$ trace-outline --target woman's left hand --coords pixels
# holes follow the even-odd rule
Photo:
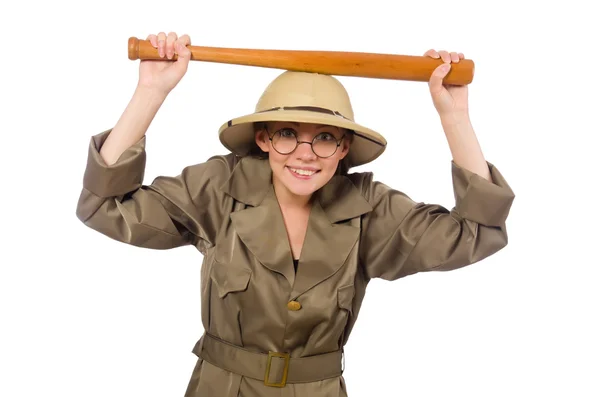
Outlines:
[[[441,58],[444,63],[436,68],[430,77],[429,84],[430,91],[434,105],[440,116],[445,117],[463,116],[468,114],[468,90],[467,85],[455,86],[457,85],[447,85],[443,84],[443,78],[447,75],[451,68],[451,64],[460,62],[465,56],[461,53],[443,51],[437,51],[432,49],[427,51],[424,55],[437,59]]]

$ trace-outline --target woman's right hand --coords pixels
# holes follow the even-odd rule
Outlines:
[[[185,34],[178,38],[176,33],[171,32],[167,35],[161,31],[158,35],[150,34],[147,38],[155,48],[157,48],[161,57],[167,59],[173,59],[173,55],[178,55],[177,61],[157,60],[141,60],[140,62],[138,87],[148,89],[166,97],[170,92],[179,82],[186,73],[191,56],[191,51],[186,46],[191,44],[191,40],[189,36]]]

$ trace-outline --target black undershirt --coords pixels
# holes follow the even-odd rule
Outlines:
[[[297,272],[298,262],[299,260],[298,259],[294,259],[293,261],[294,263],[295,272]]]

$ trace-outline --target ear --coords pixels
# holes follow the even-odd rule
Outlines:
[[[263,127],[255,132],[255,141],[259,148],[264,152],[269,152],[270,147],[268,134],[267,132]]]
[[[351,143],[350,137],[347,133],[340,146],[341,151],[340,152],[340,160],[346,157],[349,151]]]

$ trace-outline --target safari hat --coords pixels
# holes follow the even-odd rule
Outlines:
[[[272,121],[287,121],[313,123],[331,125],[353,130],[355,135],[347,157],[349,166],[358,166],[374,160],[384,152],[387,142],[380,134],[355,122],[354,114],[347,91],[339,81],[332,76],[323,74],[291,71],[285,71],[273,80],[264,91],[257,104],[254,113],[235,118],[223,124],[219,130],[219,138],[222,144],[233,153],[242,156],[247,155],[252,148],[256,147],[253,123]]]

